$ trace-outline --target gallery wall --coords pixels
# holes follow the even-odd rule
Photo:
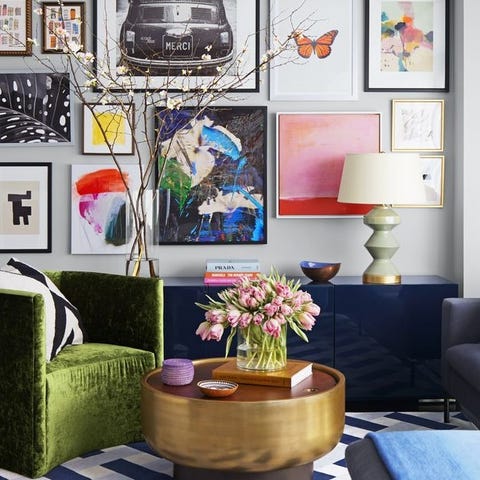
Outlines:
[[[391,107],[393,99],[444,99],[445,105],[445,175],[443,208],[398,208],[402,223],[393,231],[401,247],[392,259],[403,275],[440,275],[456,281],[463,281],[463,269],[459,267],[460,257],[455,253],[452,220],[456,218],[455,189],[458,185],[455,174],[459,162],[454,125],[458,119],[455,109],[456,97],[453,70],[449,73],[452,87],[449,92],[365,92],[363,79],[365,59],[364,35],[365,25],[363,0],[354,0],[353,36],[355,73],[357,99],[344,101],[303,99],[301,95],[295,100],[270,100],[268,73],[262,73],[259,93],[240,93],[236,99],[225,104],[267,106],[267,243],[262,245],[168,245],[154,246],[151,252],[159,258],[161,276],[179,276],[202,275],[206,258],[258,258],[265,272],[273,266],[286,274],[301,275],[299,264],[300,260],[337,261],[343,263],[339,275],[360,275],[370,262],[370,256],[363,246],[372,231],[362,223],[362,217],[277,218],[276,205],[276,113],[283,112],[380,112],[382,120],[382,149],[389,152],[391,145]],[[74,164],[109,163],[109,157],[81,155],[81,106],[76,102],[73,114],[73,144],[61,146],[0,146],[1,161],[20,162],[53,162],[52,253],[23,253],[14,255],[43,269],[72,269],[124,273],[124,259],[122,255],[72,255],[70,230],[71,168]],[[13,57],[0,57],[0,73],[26,71],[32,63]],[[260,23],[265,28],[269,18],[269,1],[260,0]],[[86,0],[87,17],[91,19],[92,1]],[[5,262],[12,254],[1,253],[0,262]],[[40,30],[34,24],[34,34]],[[299,2],[291,1],[293,7]],[[451,45],[452,53],[456,45]]]

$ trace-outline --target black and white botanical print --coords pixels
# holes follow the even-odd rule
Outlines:
[[[11,73],[7,74],[0,74],[0,144],[63,143],[71,142],[70,90],[68,74],[60,73]]]

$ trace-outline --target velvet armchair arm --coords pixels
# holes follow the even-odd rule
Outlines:
[[[0,458],[11,456],[11,452],[17,452],[16,464],[21,464],[26,471],[31,470],[36,446],[44,442],[45,430],[35,425],[45,425],[45,402],[39,400],[45,398],[46,382],[45,325],[43,296],[39,294],[21,292],[10,290],[0,290],[0,374],[2,391],[0,397],[0,437],[9,441],[0,443]],[[29,420],[32,416],[32,410],[39,422],[35,424]],[[11,419],[26,419],[22,423]],[[2,468],[9,468],[8,463]],[[3,448],[10,451],[1,451]]]
[[[69,271],[45,272],[54,282],[62,292],[80,312],[87,336],[86,340],[90,342],[108,343],[142,349],[154,352],[157,366],[160,366],[163,360],[163,280],[156,278],[142,278],[111,274],[91,272]]]

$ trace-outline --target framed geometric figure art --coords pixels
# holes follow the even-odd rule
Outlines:
[[[0,167],[0,252],[42,252],[46,253],[51,252],[51,163],[19,163],[1,162]]]
[[[372,208],[368,205],[338,203],[337,198],[346,153],[373,153],[381,151],[381,114],[377,112],[346,112],[314,113],[316,112],[294,113],[277,113],[277,217],[287,218],[298,217],[337,216],[352,216],[363,215]]]

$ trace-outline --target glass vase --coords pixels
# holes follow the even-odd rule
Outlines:
[[[128,256],[126,259],[126,275],[129,276],[146,277],[150,277],[154,278],[159,276],[159,262],[158,258],[149,258],[134,256]]]
[[[287,361],[287,346],[286,342],[287,336],[287,329],[285,324],[281,328],[280,335],[276,338],[264,332],[260,326],[255,325],[251,325],[246,328],[237,328],[237,368],[244,370],[255,371],[272,371],[281,370],[286,367]]]

